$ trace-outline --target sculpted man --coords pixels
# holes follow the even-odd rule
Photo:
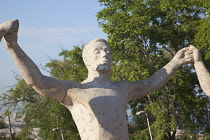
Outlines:
[[[83,51],[83,59],[88,71],[88,76],[86,80],[81,83],[79,83],[72,81],[65,81],[51,78],[43,75],[34,63],[24,52],[19,46],[17,42],[18,20],[13,20],[0,24],[0,37],[4,37],[6,46],[27,84],[33,88],[44,97],[61,102],[64,106],[68,108],[71,113],[79,131],[82,140],[129,140],[126,113],[126,106],[128,101],[142,97],[158,89],[165,84],[175,71],[184,64],[193,62],[193,54],[189,47],[183,49],[178,52],[170,62],[161,69],[152,75],[150,78],[135,82],[124,81],[112,82],[110,79],[110,72],[112,61],[111,49],[107,42],[103,39],[95,39],[86,45]]]

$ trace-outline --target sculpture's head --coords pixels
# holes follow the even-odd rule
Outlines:
[[[93,40],[86,45],[83,50],[83,60],[88,70],[104,72],[106,72],[110,71],[111,67],[112,60],[111,49],[107,41],[103,39],[98,38]]]

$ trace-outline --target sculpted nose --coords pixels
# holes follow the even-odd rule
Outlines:
[[[106,51],[102,51],[103,58],[107,58],[107,54]]]

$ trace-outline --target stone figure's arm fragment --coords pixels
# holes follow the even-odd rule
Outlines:
[[[166,65],[162,68],[153,74],[150,78],[143,80],[135,82],[130,83],[129,101],[130,100],[140,98],[158,89],[167,83],[167,82],[170,78],[175,72],[179,67],[185,64],[191,63],[193,62],[193,58],[192,49],[191,51],[190,47],[186,47],[177,52],[173,59]]]
[[[17,42],[17,33],[19,25],[19,24],[18,20],[12,20],[4,23],[0,24],[0,38],[4,37],[6,46],[13,59],[26,83],[29,85],[42,95],[50,99],[58,101],[62,101],[66,96],[68,88],[72,86],[73,82],[62,81],[45,76],[42,74],[36,65],[26,54],[19,46]]]
[[[193,51],[194,57],[194,67],[195,67],[199,82],[201,86],[201,87],[203,90],[207,95],[208,96],[210,97],[210,74],[204,64],[201,56],[199,51],[196,47],[192,46],[191,47]]]

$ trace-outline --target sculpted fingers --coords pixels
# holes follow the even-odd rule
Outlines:
[[[190,44],[190,49],[197,49],[195,46],[191,45]]]
[[[190,50],[194,51],[192,52],[194,53],[195,52],[199,52],[199,50],[194,46],[190,45]]]
[[[193,63],[194,62],[194,58],[193,51],[190,47],[186,47],[178,51],[174,58],[175,60],[179,62],[179,63],[183,65],[184,64]]]
[[[191,45],[190,44],[190,48],[193,52],[194,58],[194,62],[202,61],[201,55],[199,50],[195,47]]]
[[[186,47],[182,49],[177,52],[180,52],[185,55],[186,53],[190,53],[190,47]]]
[[[186,64],[188,62],[189,63],[193,63],[194,62],[194,58],[193,49],[191,47],[187,47],[189,48],[185,53],[185,58]]]
[[[185,52],[189,50],[190,48],[191,47],[186,47],[182,49],[181,50],[181,51],[185,51]]]
[[[180,50],[175,54],[174,59],[179,60],[185,57],[185,53],[191,48],[189,47],[185,47],[187,48],[184,48]]]
[[[190,50],[190,47],[186,47],[182,49],[177,52],[180,52],[184,53]]]
[[[189,47],[188,46],[189,49],[184,53],[187,55],[193,54],[193,48]]]
[[[17,32],[19,27],[19,21],[17,20],[10,20],[5,22],[1,24],[0,25],[0,30],[5,32],[5,34],[7,34],[13,32]]]
[[[185,63],[184,61],[185,64],[190,63],[194,63],[194,57],[193,53],[186,55],[184,59]]]

